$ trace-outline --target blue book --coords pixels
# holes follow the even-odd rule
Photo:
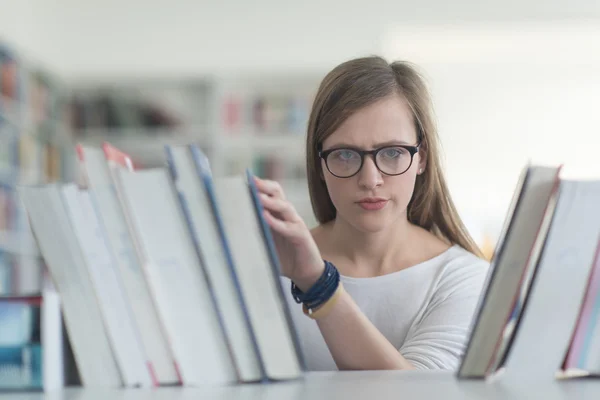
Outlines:
[[[219,226],[223,245],[227,250],[231,270],[236,277],[237,290],[245,304],[245,310],[256,348],[260,358],[266,381],[275,381],[299,378],[305,370],[296,335],[282,290],[277,257],[274,246],[269,247],[264,233],[270,234],[262,219],[256,219],[257,207],[256,198],[247,180],[247,176],[243,175],[213,179],[207,159],[199,149],[192,146],[191,150],[194,157],[198,171],[211,200],[214,218]]]
[[[221,250],[217,262],[224,261],[230,280],[221,284],[227,287],[232,283],[238,310],[231,309],[236,306],[231,303],[229,317],[235,320],[231,324],[236,322],[242,324],[241,330],[248,336],[242,337],[237,337],[238,342],[249,341],[252,352],[252,357],[247,353],[247,349],[236,349],[236,343],[231,343],[232,351],[236,359],[240,380],[247,382],[254,381],[267,381],[267,376],[264,361],[259,350],[255,332],[252,327],[246,303],[243,298],[238,275],[235,266],[234,261],[221,216],[213,184],[213,179],[208,159],[198,147],[192,145],[188,147],[193,162],[194,170],[208,203],[211,221],[204,221],[206,225],[213,224],[218,236],[218,241],[215,245]],[[208,269],[216,265],[207,265]],[[198,241],[199,247],[204,245]],[[237,311],[241,311],[241,315],[238,315]],[[222,292],[232,292],[226,290]]]
[[[263,216],[263,207],[258,194],[258,190],[255,184],[254,176],[251,171],[247,168],[246,175],[256,214],[258,220],[263,234],[263,238],[267,249],[271,265],[271,271],[276,282],[280,282],[281,272],[281,267],[280,262],[270,228],[265,220]],[[279,299],[284,306],[284,313],[291,332],[295,351],[301,366],[302,370],[306,370],[306,363],[301,350],[296,328],[287,305],[281,284],[277,285],[278,291]]]
[[[238,175],[213,179],[207,159],[197,148],[192,148],[198,170],[210,195],[214,218],[218,221],[222,238],[230,258],[230,264],[237,278],[238,290],[245,304],[245,310],[263,368],[266,381],[277,381],[301,378],[304,370],[304,364],[300,354],[294,327],[291,322],[287,303],[283,297],[278,265],[274,256],[274,247],[269,248],[265,240],[265,223],[256,217],[257,208],[246,176]]]

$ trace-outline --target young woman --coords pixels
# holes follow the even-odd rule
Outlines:
[[[276,182],[257,179],[266,219],[273,232],[284,275],[290,284],[288,293],[304,356],[309,370],[456,369],[464,352],[472,319],[489,266],[464,227],[451,200],[440,162],[439,145],[429,94],[420,76],[408,63],[389,63],[377,56],[348,61],[336,67],[325,77],[318,90],[310,116],[307,139],[307,168],[309,188],[313,208],[320,225],[310,231]]]

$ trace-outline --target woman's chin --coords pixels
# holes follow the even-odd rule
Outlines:
[[[361,216],[354,216],[350,222],[352,226],[356,229],[361,232],[368,233],[376,233],[387,230],[394,220],[387,215],[387,218],[382,215],[381,216],[369,215],[363,215]]]

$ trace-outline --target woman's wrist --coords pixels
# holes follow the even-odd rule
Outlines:
[[[294,299],[298,304],[302,303],[304,312],[309,316],[326,304],[334,297],[340,288],[340,275],[336,267],[331,262],[325,261],[323,271],[314,284],[304,291],[292,280],[291,292]],[[325,315],[328,312],[324,311]]]
[[[325,269],[325,263],[322,259],[320,262],[316,262],[311,267],[305,268],[297,274],[291,277],[292,282],[301,290],[306,293],[319,279],[323,273]]]

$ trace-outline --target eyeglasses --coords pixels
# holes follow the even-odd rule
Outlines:
[[[361,169],[364,163],[364,159],[366,155],[372,155],[375,164],[379,171],[386,175],[394,176],[403,174],[411,167],[414,156],[419,150],[421,143],[415,146],[401,145],[387,146],[368,151],[349,148],[336,148],[323,151],[319,150],[318,156],[325,161],[326,166],[330,173],[339,178],[349,178],[357,174]]]

